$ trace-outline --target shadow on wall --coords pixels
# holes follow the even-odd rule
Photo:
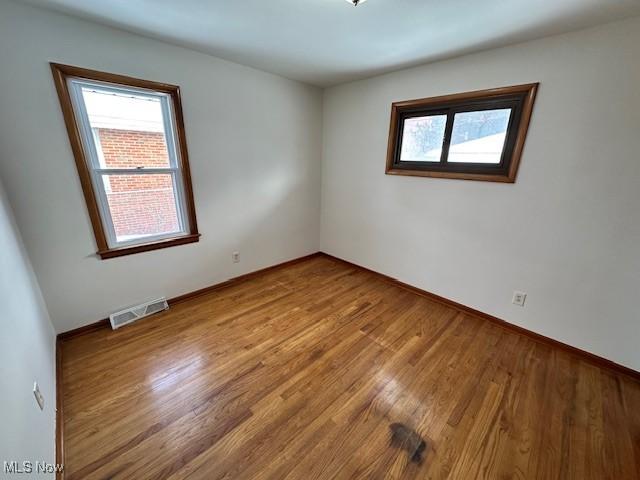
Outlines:
[[[2,385],[0,399],[0,422],[2,433],[0,437],[0,461],[42,461],[53,463],[55,458],[55,332],[50,320],[37,282],[14,219],[3,187],[0,182],[0,380]],[[40,391],[44,395],[45,403],[41,412],[32,393],[34,381],[38,383]]]

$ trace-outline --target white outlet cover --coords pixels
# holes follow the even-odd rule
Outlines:
[[[523,307],[525,303],[527,295],[526,292],[516,291],[515,291],[513,295],[512,302],[515,306],[516,305]]]
[[[39,389],[37,382],[34,382],[33,391],[34,396],[39,407],[41,411],[42,410],[44,409],[44,402],[45,402],[44,398]]]

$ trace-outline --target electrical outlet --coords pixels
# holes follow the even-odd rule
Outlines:
[[[238,252],[234,252],[233,251],[232,256],[233,263],[239,263],[240,261],[240,253]]]
[[[525,292],[515,291],[513,295],[512,302],[514,305],[518,305],[519,306],[524,307],[525,302],[527,295]]]
[[[34,382],[33,391],[34,396],[39,407],[42,411],[44,409],[44,405],[45,401],[43,396],[40,391],[37,382]]]

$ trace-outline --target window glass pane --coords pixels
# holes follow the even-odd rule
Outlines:
[[[512,109],[481,110],[455,114],[450,147],[447,162],[468,163],[500,164],[508,125]]]
[[[137,95],[133,92],[123,92],[91,86],[82,86],[82,94],[97,151],[100,168],[122,168],[126,169],[145,168],[166,168],[170,166],[167,143],[165,137],[162,106],[160,97]]]
[[[102,175],[105,191],[117,242],[125,242],[147,237],[182,232],[175,200],[176,196],[172,174],[124,174],[122,175]]]
[[[447,117],[446,115],[433,115],[429,116],[409,118],[404,121],[403,136],[402,140],[400,160],[410,162],[440,162]]]

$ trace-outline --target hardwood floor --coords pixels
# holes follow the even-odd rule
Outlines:
[[[629,377],[600,368],[566,352],[395,286],[378,276],[327,257],[317,257],[251,278],[238,284],[174,306],[169,311],[114,332],[104,329],[63,341],[62,348],[66,479],[263,479],[399,478],[640,479],[640,384]]]

